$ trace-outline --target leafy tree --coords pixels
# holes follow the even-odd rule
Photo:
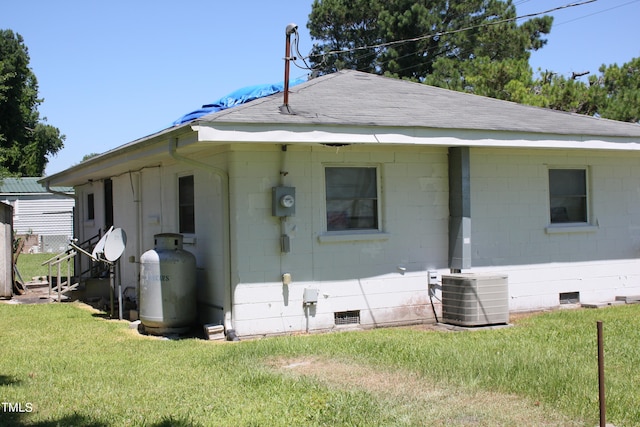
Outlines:
[[[63,146],[64,137],[57,128],[44,123],[45,119],[41,120],[37,108],[43,102],[38,97],[38,87],[37,80],[29,66],[30,58],[22,37],[10,30],[0,30],[0,165],[7,174],[19,176],[41,176],[48,162],[47,156],[57,153]]]
[[[541,36],[550,32],[552,20],[549,16],[531,19],[519,26],[515,24],[516,11],[511,0],[469,0],[461,1],[439,0],[314,0],[307,25],[313,38],[320,41],[313,46],[311,61],[325,74],[343,68],[350,68],[419,81],[426,81],[431,84],[481,94],[502,93],[509,76],[531,80],[531,72],[527,70],[530,51],[540,49],[546,42]],[[474,73],[492,71],[501,72],[502,76],[490,76],[480,82]]]

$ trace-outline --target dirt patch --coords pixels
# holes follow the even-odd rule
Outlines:
[[[36,304],[52,302],[52,297],[50,299],[48,283],[35,285],[28,283],[25,287],[24,293],[20,294],[14,293],[11,299],[2,299],[0,302],[11,304]],[[50,296],[56,298],[57,294]]]
[[[415,375],[403,372],[381,372],[362,365],[317,358],[289,359],[276,360],[271,366],[286,374],[297,376],[309,376],[327,384],[344,388],[359,388],[370,392],[397,395],[405,394],[407,389],[419,391],[421,395],[427,393],[435,398],[443,395],[431,387],[424,387],[424,382]]]
[[[545,408],[538,402],[532,402],[517,396],[485,391],[466,390],[432,382],[418,374],[404,371],[381,371],[361,364],[315,357],[283,358],[269,361],[267,366],[285,376],[304,377],[313,379],[328,387],[355,391],[360,389],[369,393],[389,410],[408,415],[417,425],[444,426],[498,426],[507,425],[530,426],[578,426],[583,424],[566,418],[561,414],[549,408]]]

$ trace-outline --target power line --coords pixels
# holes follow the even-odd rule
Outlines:
[[[639,2],[640,0],[633,0],[626,3],[611,7],[610,8],[595,12],[579,17],[566,21],[560,23],[555,26],[557,26],[573,22],[582,19],[603,13],[622,7],[627,6],[631,4]]]
[[[534,17],[546,14],[560,10],[585,5],[594,2],[598,0],[587,0],[580,2],[568,4],[540,12],[532,13],[496,21],[488,22],[479,25],[471,26],[455,30],[440,32],[433,34],[422,35],[417,37],[382,43],[368,46],[356,47],[347,49],[331,51],[313,56],[322,57],[340,54],[349,53],[361,50],[367,50],[378,49],[395,45],[419,41],[451,34],[454,34],[474,29],[497,25],[522,19]]]

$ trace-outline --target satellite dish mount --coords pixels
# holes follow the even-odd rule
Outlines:
[[[126,233],[120,228],[113,228],[113,225],[102,237],[95,246],[91,254],[71,242],[70,244],[72,247],[88,256],[93,260],[97,262],[101,262],[108,265],[110,281],[110,295],[111,317],[114,317],[114,300],[113,296],[115,292],[115,275],[116,265],[118,268],[118,298],[119,320],[123,320],[123,302],[121,286],[121,277],[119,260],[123,253],[126,247]]]

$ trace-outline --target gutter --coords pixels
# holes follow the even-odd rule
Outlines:
[[[45,180],[44,182],[46,191],[56,195],[59,195],[65,197],[72,198],[77,201],[77,198],[75,194],[71,194],[55,190],[53,190],[50,186],[50,180]]]
[[[240,341],[236,335],[232,320],[233,292],[233,286],[231,278],[231,247],[230,230],[231,226],[230,203],[230,190],[228,173],[220,168],[189,158],[177,153],[178,143],[178,138],[169,138],[169,155],[176,161],[209,171],[220,177],[223,189],[223,193],[226,193],[226,197],[223,196],[223,203],[227,203],[223,210],[224,236],[224,240],[227,246],[226,249],[228,260],[226,267],[225,275],[228,279],[228,283],[225,288],[224,297],[224,325],[226,337],[228,341]]]

